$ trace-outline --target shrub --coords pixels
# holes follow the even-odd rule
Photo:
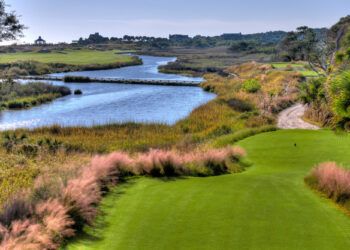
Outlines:
[[[89,77],[77,76],[65,76],[63,80],[64,82],[71,83],[75,82],[80,83],[86,83],[91,82],[91,79]]]
[[[93,221],[97,214],[97,206],[101,198],[100,189],[94,175],[88,173],[84,171],[83,175],[75,179],[69,181],[67,185],[63,191],[63,197],[64,205],[69,208],[68,211],[69,216],[75,221],[74,228],[77,230],[81,230],[85,224],[92,225]]]
[[[310,104],[314,102],[319,102],[324,101],[326,97],[325,94],[325,86],[326,78],[322,77],[314,79],[311,79],[306,82],[301,84],[299,88],[300,88],[300,98],[304,104]]]
[[[30,203],[23,197],[19,197],[11,200],[4,206],[0,215],[0,224],[4,226],[10,226],[13,221],[23,220],[29,218],[32,213],[32,207]]]
[[[212,133],[211,133],[213,137],[214,137],[230,134],[234,131],[228,126],[226,125],[222,125],[214,129]]]
[[[155,177],[160,177],[165,176],[170,177],[179,175],[184,173],[182,167],[183,162],[180,156],[174,152],[161,150],[152,150],[145,154],[140,154],[137,158],[135,163],[139,173],[141,174],[148,175]]]
[[[74,95],[81,95],[84,93],[79,89],[78,89],[74,91]]]
[[[238,112],[249,112],[253,110],[254,108],[251,104],[247,102],[236,98],[232,98],[227,101],[227,104],[233,109]]]
[[[330,198],[334,199],[336,202],[343,203],[347,201],[350,197],[350,171],[337,166],[337,164],[333,162],[326,162],[328,163],[323,163],[318,166],[314,169],[312,171],[309,176],[305,178],[306,182],[313,187],[326,194]]]
[[[49,234],[45,230],[45,229],[42,225],[29,220],[24,220],[20,221],[15,221],[12,223],[10,228],[6,228],[2,227],[1,232],[1,236],[2,240],[0,246],[1,249],[46,249],[57,249],[59,246],[52,241]]]
[[[46,201],[38,204],[35,209],[36,215],[40,217],[43,225],[44,225],[45,229],[54,241],[54,242],[59,243],[65,238],[74,236],[74,231],[71,227],[74,225],[74,221],[68,216],[68,209],[57,199],[50,199]]]
[[[334,111],[337,116],[336,123],[341,124],[341,126],[345,126],[345,123],[349,122],[350,116],[350,71],[344,71],[339,75],[332,80],[331,85],[331,91],[333,98],[333,104],[332,106]]]
[[[135,174],[134,165],[133,161],[128,154],[121,152],[115,152],[105,156],[97,156],[92,159],[89,171],[89,174],[96,176],[94,177],[99,183],[102,188],[106,188],[108,184],[117,182],[119,178],[121,178]]]
[[[249,93],[254,93],[258,92],[261,88],[261,85],[258,80],[254,79],[249,79],[245,81],[244,80],[242,87],[243,90]]]

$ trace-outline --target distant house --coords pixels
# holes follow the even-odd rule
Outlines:
[[[38,45],[45,45],[46,43],[47,42],[43,39],[42,38],[40,35],[39,37],[36,41],[35,39],[35,44]]]

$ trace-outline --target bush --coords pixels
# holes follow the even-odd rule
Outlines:
[[[322,192],[332,199],[339,203],[344,203],[350,199],[350,171],[340,167],[334,162],[326,162],[328,163],[323,163],[318,166],[314,169],[312,171],[309,176],[306,177],[305,180],[310,186]]]
[[[331,82],[332,105],[332,108],[336,116],[335,118],[335,122],[339,127],[347,129],[349,128],[350,118],[350,71],[344,71],[334,78]]]
[[[244,81],[242,86],[243,90],[249,93],[254,93],[258,92],[261,88],[261,85],[258,80],[254,79],[250,79],[245,81]]]
[[[322,77],[319,78],[311,79],[306,82],[301,84],[299,88],[300,88],[300,98],[302,102],[306,104],[310,104],[314,102],[320,102],[325,100],[326,99],[325,88],[326,78]]]
[[[86,83],[91,82],[91,79],[89,77],[77,76],[65,76],[63,80],[64,82],[71,83],[75,82],[80,83]]]
[[[74,91],[74,95],[81,95],[84,93],[79,89],[78,89]]]
[[[13,221],[23,220],[29,218],[32,213],[32,207],[30,203],[23,197],[18,197],[11,200],[2,208],[2,211],[0,215],[0,224],[4,226],[10,226]]]
[[[227,104],[233,109],[238,112],[249,112],[253,110],[254,108],[251,104],[247,102],[236,98],[232,98],[227,101]]]

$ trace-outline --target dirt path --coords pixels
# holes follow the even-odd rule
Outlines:
[[[282,129],[305,129],[316,130],[320,128],[316,126],[308,123],[304,121],[301,117],[302,117],[305,111],[305,106],[301,104],[297,104],[283,111],[279,114],[278,121],[278,127]]]

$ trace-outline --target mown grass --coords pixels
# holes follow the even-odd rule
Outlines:
[[[78,50],[70,50],[66,49],[68,50],[57,51],[39,52],[41,51],[33,52],[22,52],[1,54],[0,60],[0,64],[4,64],[13,63],[21,61],[34,61],[42,63],[59,63],[73,65],[103,64],[110,64],[118,62],[124,63],[132,61],[132,57],[124,54],[119,54],[122,52],[118,50],[110,50],[104,51],[84,49]]]
[[[305,185],[303,179],[313,166],[324,161],[335,161],[349,167],[350,137],[337,135],[329,131],[308,131],[297,130],[272,132],[251,137],[238,143],[248,151],[249,160],[255,164],[242,174],[203,178],[193,178],[171,181],[166,181],[144,178],[136,179],[122,188],[118,187],[103,202],[101,215],[97,221],[97,227],[86,229],[86,234],[76,241],[70,244],[67,249],[191,249],[348,249],[350,245],[348,234],[350,227],[350,218],[330,201],[319,196]]]

